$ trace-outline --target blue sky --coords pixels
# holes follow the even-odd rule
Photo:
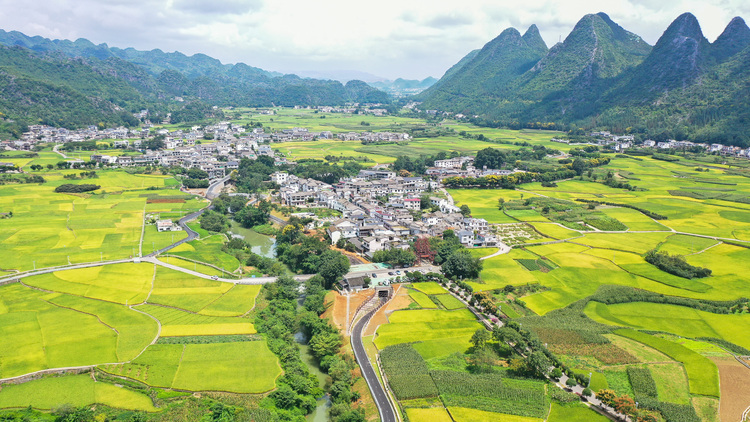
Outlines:
[[[242,62],[269,70],[282,72],[356,70],[392,79],[399,77],[419,79],[429,76],[438,77],[468,52],[481,46],[511,25],[522,32],[535,23],[549,46],[566,37],[578,20],[587,13],[605,12],[616,22],[653,45],[669,24],[683,12],[691,12],[697,17],[707,38],[712,42],[735,15],[750,19],[750,2],[734,0],[693,1],[610,0],[606,2],[530,0],[518,1],[494,0],[448,1],[440,0],[240,0],[0,0],[0,28],[53,38],[75,39],[86,38],[95,43],[148,50],[156,48],[188,54],[205,53],[226,63]]]

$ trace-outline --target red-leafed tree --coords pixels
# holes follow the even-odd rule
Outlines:
[[[429,242],[427,238],[422,237],[416,240],[414,244],[415,251],[417,256],[420,260],[427,260],[431,262],[434,260],[436,254],[431,248]]]

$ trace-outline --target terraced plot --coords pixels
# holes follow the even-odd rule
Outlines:
[[[151,346],[137,359],[130,364],[105,366],[105,370],[114,374],[133,378],[153,386],[194,391],[219,391],[239,393],[263,393],[274,388],[276,379],[282,372],[276,357],[268,348],[264,341],[247,341],[245,342],[201,344],[159,344]]]
[[[88,374],[53,378],[47,378],[16,385],[5,385],[0,392],[0,408],[23,408],[30,407],[43,410],[52,410],[58,408],[62,403],[77,407],[99,404],[121,409],[155,412],[159,410],[154,406],[150,397],[130,390],[106,383],[93,381]]]

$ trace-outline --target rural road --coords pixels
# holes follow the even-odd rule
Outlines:
[[[379,306],[363,317],[354,327],[351,338],[352,347],[357,361],[360,366],[362,374],[368,385],[381,417],[381,422],[397,422],[395,412],[388,398],[387,394],[367,356],[362,340],[362,333],[364,328],[370,320],[373,315],[379,308]]]

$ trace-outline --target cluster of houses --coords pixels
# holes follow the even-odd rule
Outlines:
[[[332,242],[337,243],[341,238],[353,244],[358,252],[370,256],[380,250],[395,248],[408,248],[408,241],[416,237],[429,237],[442,235],[445,230],[452,229],[465,246],[495,246],[498,241],[486,220],[464,216],[449,199],[429,195],[429,206],[437,211],[426,213],[422,211],[422,196],[441,188],[440,182],[416,177],[399,177],[393,172],[385,170],[363,170],[355,177],[342,179],[333,186],[316,180],[301,178],[281,171],[271,174],[272,180],[280,186],[278,200],[285,205],[301,208],[328,208],[340,211],[343,217],[333,222],[326,228]]]
[[[521,172],[524,170],[488,169],[485,167],[481,169],[477,169],[474,165],[474,157],[466,156],[457,157],[441,160],[436,160],[433,167],[426,169],[425,174],[440,181],[446,178],[453,177],[483,177],[492,175],[499,176],[506,176],[517,172]]]

